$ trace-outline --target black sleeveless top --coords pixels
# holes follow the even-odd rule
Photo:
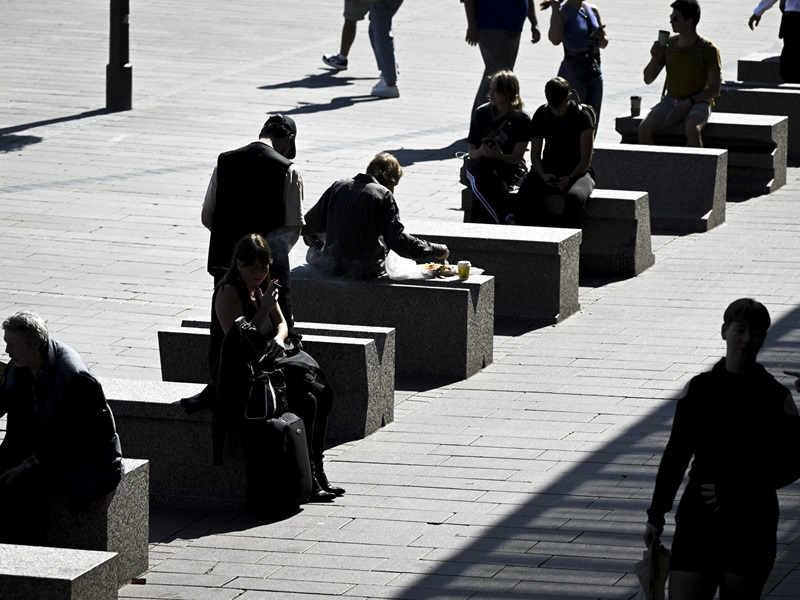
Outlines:
[[[212,372],[222,346],[222,342],[226,333],[223,329],[215,310],[217,296],[221,286],[216,287],[212,297],[211,318],[211,340],[209,352],[209,366]],[[242,314],[248,322],[252,321],[261,305],[257,299],[255,305],[251,299],[245,283],[238,279],[226,285],[232,285],[236,291],[242,307]],[[270,321],[272,331],[267,333],[264,337],[268,339],[273,336],[274,328],[274,324]],[[269,283],[265,281],[263,285],[265,286]]]

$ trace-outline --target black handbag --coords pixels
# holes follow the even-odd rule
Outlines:
[[[274,418],[281,415],[287,410],[285,377],[280,369],[265,371],[254,370],[251,363],[251,377],[250,390],[245,410],[245,418],[249,420],[264,420]]]
[[[571,55],[567,57],[568,62],[573,66],[578,78],[581,83],[587,85],[599,79],[602,73],[599,56],[600,55],[592,51],[588,51],[578,55]]]

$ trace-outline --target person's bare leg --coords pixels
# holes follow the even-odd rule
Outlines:
[[[347,57],[356,37],[357,29],[357,21],[351,21],[346,19],[343,24],[341,38],[340,53],[345,59]]]
[[[684,119],[685,134],[687,139],[687,147],[703,147],[702,136],[702,131],[708,121],[709,114],[708,112],[704,113],[690,112]]]
[[[666,128],[667,124],[661,115],[655,111],[651,111],[640,123],[638,129],[639,144],[647,144],[651,145],[655,144],[654,133],[658,130]]]
[[[713,600],[717,587],[717,580],[714,576],[705,574],[682,571],[670,571],[669,576],[669,600]]]

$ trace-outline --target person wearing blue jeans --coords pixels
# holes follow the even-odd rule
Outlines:
[[[580,102],[591,105],[594,109],[599,124],[603,92],[603,79],[600,64],[600,50],[607,46],[608,38],[597,7],[581,0],[544,0],[541,5],[541,9],[552,8],[548,39],[555,45],[563,45],[565,54],[557,75],[570,82]]]
[[[382,98],[399,98],[399,90],[397,86],[398,67],[395,55],[392,28],[392,19],[402,4],[404,0],[377,0],[370,5],[370,14],[369,37],[381,75],[380,81],[372,88],[371,95]]]

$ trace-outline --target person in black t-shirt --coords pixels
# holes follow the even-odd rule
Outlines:
[[[594,124],[590,115],[573,100],[569,82],[560,76],[548,81],[545,87],[546,104],[538,108],[531,121],[531,171],[521,185],[514,211],[520,224],[535,225],[542,223],[541,210],[543,201],[551,195],[559,194],[565,197],[565,216],[557,223],[561,226],[579,227],[581,216],[587,200],[595,186],[594,173],[591,167],[594,136]]]
[[[472,213],[472,222],[503,224],[516,224],[509,197],[510,188],[516,184],[520,168],[524,171],[524,155],[528,147],[530,118],[522,110],[523,104],[519,91],[519,81],[513,72],[505,70],[496,73],[490,78],[489,93],[489,102],[478,107],[473,116],[468,137],[470,164],[467,175],[474,198]]]

